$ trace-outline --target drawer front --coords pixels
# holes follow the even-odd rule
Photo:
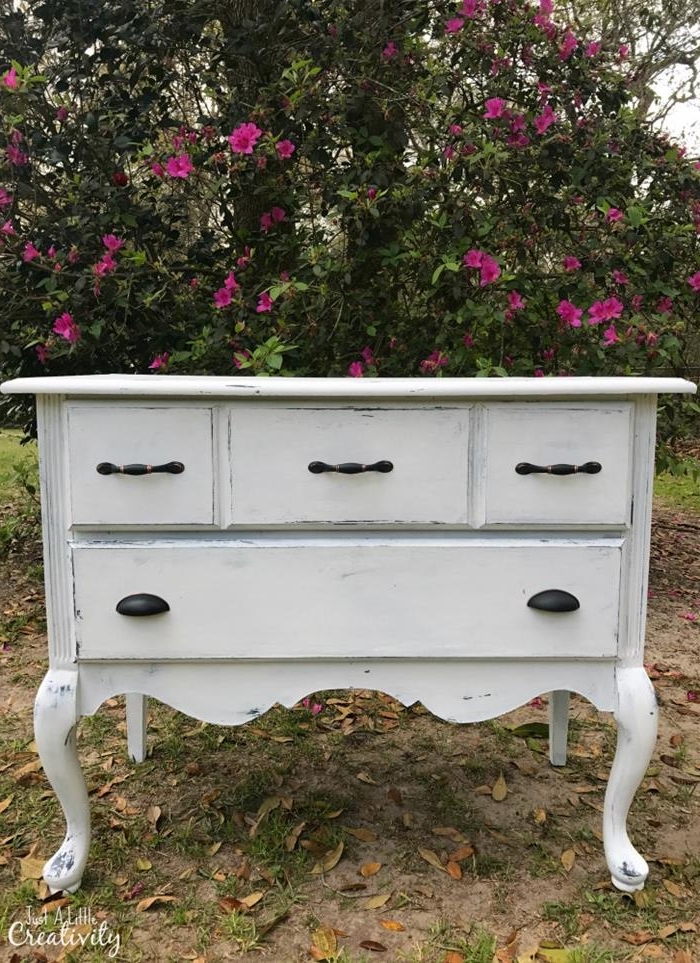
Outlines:
[[[213,425],[212,409],[165,406],[133,406],[117,403],[109,405],[72,405],[68,407],[68,441],[72,523],[76,525],[212,525],[214,518],[214,485],[212,429]],[[181,474],[155,473],[138,476],[97,473],[96,466],[101,463],[162,465],[173,461],[183,463],[185,467]]]
[[[494,404],[486,408],[486,451],[485,470],[486,524],[610,524],[625,525],[630,521],[631,480],[632,406],[626,402],[583,405],[562,402],[558,404]],[[602,467],[598,474],[579,473],[561,476],[543,473],[518,474],[515,469],[520,462],[543,467],[555,464],[581,465],[587,462],[598,462]]]
[[[467,517],[468,409],[374,409],[286,408],[238,405],[231,413],[232,517],[234,524],[343,523],[465,523]],[[371,464],[390,460],[394,469],[386,473],[375,471],[359,474],[311,473],[308,466],[313,462]]]
[[[393,543],[378,537],[352,540],[311,538],[298,541],[261,537],[244,543],[214,542],[204,548],[174,543],[152,546],[76,546],[73,551],[78,652],[81,659],[151,659],[210,658],[271,659],[372,657],[544,657],[611,657],[617,648],[621,540],[539,542],[535,541],[397,538]],[[169,611],[149,616],[118,615],[116,605],[125,597],[142,593],[154,594],[169,603]],[[577,597],[581,607],[571,612],[544,612],[528,606],[529,598],[550,588],[566,591]]]

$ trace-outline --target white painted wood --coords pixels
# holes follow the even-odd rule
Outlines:
[[[568,690],[555,690],[550,693],[549,702],[549,756],[551,764],[555,766],[565,766],[567,761],[567,748],[570,694]]]
[[[17,380],[0,386],[1,391],[37,393],[50,667],[36,700],[35,730],[43,765],[63,807],[69,831],[44,871],[52,890],[79,887],[89,844],[89,809],[75,749],[76,720],[115,694],[127,694],[128,753],[137,761],[145,755],[145,708],[149,695],[210,723],[240,724],[280,702],[289,706],[313,691],[349,687],[379,689],[408,704],[420,699],[435,714],[458,723],[488,719],[549,691],[551,762],[565,763],[568,692],[578,692],[619,720],[618,748],[606,797],[604,825],[606,857],[615,885],[628,891],[643,887],[648,869],[626,835],[626,814],[655,742],[656,707],[643,662],[656,397],[661,392],[694,393],[695,385],[679,379],[619,378],[470,379],[336,379],[164,377],[111,375]],[[175,486],[152,487],[160,478],[99,477],[93,467],[102,460],[120,463],[184,460],[185,476],[166,476]],[[394,459],[397,471],[388,476],[312,476],[306,460],[367,460]],[[514,464],[518,462],[602,461],[599,476],[516,476]],[[127,618],[116,614],[117,600],[144,590],[165,596],[172,608],[156,618]],[[582,607],[573,613],[540,613],[526,606],[528,597],[545,588],[562,588],[578,596]]]
[[[355,539],[288,541],[261,538],[191,547],[181,544],[75,546],[74,555],[79,658],[192,658],[245,658],[429,657],[516,657],[525,653],[534,658],[613,657],[617,649],[620,541],[575,542],[537,541],[403,539],[380,537]],[[115,606],[123,597],[144,592],[166,599],[171,610],[153,617],[130,617],[117,614]],[[559,613],[537,611],[526,604],[538,592],[554,588],[573,593],[581,604],[578,611]]]
[[[632,845],[627,834],[626,821],[633,797],[645,774],[656,742],[658,722],[658,709],[653,687],[643,667],[631,667],[618,670],[617,677],[618,704],[615,713],[618,732],[616,753],[608,781],[604,805],[604,841],[606,857],[613,885],[624,892],[632,892],[643,889],[649,870],[648,864]]]
[[[147,711],[147,697],[139,693],[126,693],[125,698],[126,707],[127,749],[129,758],[138,763],[143,762],[146,757]]]
[[[278,406],[242,404],[231,407],[232,523],[254,525],[323,522],[364,524],[381,522],[466,523],[469,408],[420,408],[383,410],[376,408],[285,408]],[[394,465],[390,473],[371,472],[352,475],[330,473],[314,474],[307,469],[311,462],[371,464],[386,459]]]
[[[79,887],[87,860],[90,841],[90,814],[87,792],[77,753],[76,740],[76,729],[79,718],[77,707],[79,680],[79,671],[66,669],[49,669],[37,693],[34,709],[34,722],[35,740],[44,771],[63,809],[67,825],[65,838],[58,850],[46,863],[43,870],[43,876],[52,894],[61,890],[75,892]]]
[[[487,408],[487,450],[485,460],[486,524],[523,523],[536,526],[543,523],[562,525],[627,524],[631,503],[631,426],[632,404],[623,402],[560,404],[534,404],[496,403]],[[560,463],[577,465],[596,460],[603,468],[595,476],[582,473],[565,476],[542,474],[519,475],[514,468],[519,462],[528,462],[542,466]]]
[[[697,389],[693,383],[679,378],[634,377],[458,378],[326,378],[212,376],[107,374],[15,379],[1,384],[0,392],[10,394],[57,394],[75,397],[86,396],[183,398],[187,397],[228,398],[344,399],[395,398],[426,400],[452,398],[457,399],[613,397],[632,397],[639,394],[681,393],[694,394]]]
[[[487,659],[438,660],[373,658],[360,660],[199,661],[161,662],[109,661],[81,663],[80,670],[81,685],[79,693],[80,713],[86,716],[95,713],[104,700],[140,685],[146,693],[197,719],[220,725],[240,725],[266,712],[276,702],[291,707],[309,694],[331,689],[368,689],[387,693],[408,706],[419,700],[438,717],[456,723],[476,722],[494,718],[552,690],[561,689],[572,683],[576,692],[588,699],[601,711],[612,712],[616,707],[615,664],[612,660],[512,660],[505,672],[503,663]]]
[[[137,406],[129,403],[116,407],[112,404],[68,405],[68,444],[69,452],[72,520],[74,525],[172,525],[189,524],[212,525],[214,518],[212,412],[210,408],[177,408],[149,405]],[[100,462],[161,464],[179,460],[186,466],[182,474],[152,474],[141,476],[115,474],[103,476],[95,469]]]

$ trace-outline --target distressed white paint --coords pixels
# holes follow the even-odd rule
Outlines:
[[[629,519],[631,500],[631,418],[633,407],[630,403],[603,403],[589,404],[560,402],[556,404],[529,403],[525,404],[494,403],[486,408],[487,436],[485,459],[486,524],[540,525],[544,523],[563,525],[624,525]],[[578,465],[591,461],[600,462],[603,470],[593,475],[582,473],[565,476],[542,474],[519,475],[514,468],[519,462],[528,462],[542,466],[558,463]]]
[[[127,694],[128,752],[135,761],[145,756],[145,710],[148,695],[213,724],[237,724],[321,689],[356,687],[386,691],[406,704],[419,700],[440,717],[457,722],[486,720],[550,691],[550,760],[565,763],[568,691],[579,692],[604,711],[614,711],[619,727],[618,749],[607,792],[604,825],[606,855],[615,886],[628,890],[642,887],[648,868],[626,837],[626,815],[654,745],[656,710],[651,686],[642,666],[657,393],[693,393],[696,386],[678,379],[619,378],[475,379],[267,379],[115,375],[21,380],[2,385],[3,392],[37,392],[50,664],[36,699],[36,738],[42,761],[67,817],[67,837],[44,871],[52,890],[78,887],[89,845],[89,810],[75,748],[75,723],[114,694]],[[93,477],[94,463],[185,460],[202,462],[181,486],[146,487],[158,479]],[[390,476],[312,476],[307,460],[367,461],[393,459],[398,469]],[[514,464],[518,462],[602,461],[600,476],[517,477]],[[145,590],[162,594],[172,610],[149,620],[118,617],[114,605],[124,595]],[[578,596],[582,607],[574,613],[544,614],[526,607],[530,594],[558,586]]]
[[[631,892],[643,889],[650,868],[632,845],[628,837],[626,826],[627,815],[634,795],[645,774],[656,742],[658,723],[658,709],[653,687],[643,667],[619,669],[617,676],[617,694],[618,702],[615,712],[618,733],[617,748],[606,791],[604,807],[604,841],[606,857],[613,884],[622,891]]]
[[[355,526],[381,522],[466,523],[470,408],[416,408],[383,410],[371,405],[360,408],[298,408],[244,403],[231,407],[232,524],[262,525],[307,522],[347,522]],[[332,473],[314,474],[307,469],[310,462],[371,464],[385,459],[393,463],[393,471],[351,475]]]
[[[378,535],[362,538],[350,535],[331,540],[321,537],[298,539],[260,538],[206,544],[183,542],[136,546],[127,544],[77,545],[74,550],[78,642],[80,658],[192,658],[254,658],[433,657],[516,657],[525,652],[534,658],[613,657],[617,649],[620,554],[620,539],[590,541],[474,540],[460,536],[446,539]],[[171,610],[152,617],[124,617],[114,608],[121,598],[143,591],[162,597]],[[580,600],[579,610],[565,613],[539,612],[526,604],[534,594],[554,587],[572,593]]]

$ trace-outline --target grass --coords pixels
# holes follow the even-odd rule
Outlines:
[[[23,469],[28,469],[36,476],[36,445],[32,442],[22,446],[20,442],[22,438],[22,432],[18,429],[0,428],[0,504],[16,498],[18,493],[16,465]]]

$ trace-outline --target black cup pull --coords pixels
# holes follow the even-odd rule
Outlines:
[[[528,600],[527,605],[532,608],[542,611],[555,612],[569,612],[577,610],[581,607],[579,601],[573,594],[563,590],[551,589],[539,592],[534,595]]]
[[[138,476],[155,473],[181,474],[185,469],[184,463],[177,461],[172,461],[167,463],[159,465],[143,464],[133,464],[119,465],[107,462],[99,463],[96,467],[96,471],[102,475],[121,474],[133,476]]]
[[[116,606],[116,611],[120,614],[126,616],[135,616],[139,617],[157,615],[171,610],[169,604],[159,596],[147,593],[139,593],[127,596],[119,601]]]
[[[356,474],[368,472],[376,472],[387,473],[392,471],[394,466],[392,462],[387,460],[382,460],[371,464],[353,463],[329,464],[319,461],[313,461],[308,466],[308,470],[314,474],[318,474],[326,472],[349,474]]]
[[[599,462],[591,461],[579,465],[569,464],[556,464],[545,466],[540,466],[525,462],[518,463],[515,467],[515,471],[521,475],[526,475],[536,473],[543,473],[560,476],[580,473],[591,474],[597,474],[602,470],[602,466]]]

